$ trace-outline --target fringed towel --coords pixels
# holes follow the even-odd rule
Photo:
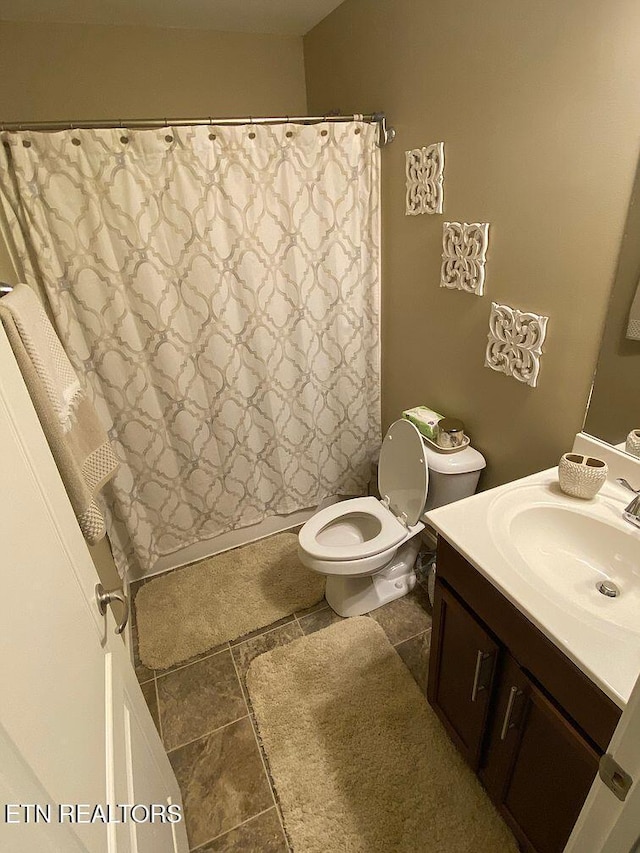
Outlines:
[[[633,302],[630,311],[628,321],[628,325],[626,333],[626,338],[634,340],[640,340],[640,281],[639,281]]]
[[[96,499],[97,493],[116,470],[118,464],[105,431],[100,424],[95,410],[83,391],[76,374],[37,296],[29,286],[20,284],[0,300],[0,317],[66,489],[84,537],[92,545],[106,535],[104,518]]]

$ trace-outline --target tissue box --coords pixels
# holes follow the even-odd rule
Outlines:
[[[424,406],[418,406],[402,412],[402,416],[408,420],[416,426],[421,434],[435,442],[437,424],[444,416]]]

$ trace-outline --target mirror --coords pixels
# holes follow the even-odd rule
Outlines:
[[[590,399],[583,427],[584,431],[610,444],[623,447],[630,430],[640,429],[640,340],[627,337],[630,311],[636,294],[640,289],[640,162],[636,174],[619,255],[616,276],[612,290]],[[640,294],[636,303],[640,330]]]

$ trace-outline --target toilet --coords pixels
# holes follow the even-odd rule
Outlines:
[[[427,446],[417,428],[406,419],[399,419],[391,425],[383,440],[378,467],[378,485],[381,499],[371,496],[348,499],[319,510],[301,528],[298,538],[298,554],[302,564],[327,577],[325,598],[334,611],[344,617],[362,615],[408,593],[416,584],[414,565],[421,544],[420,533],[425,527],[420,519],[424,512],[471,495],[475,492],[480,473],[486,464],[484,457],[470,446],[452,453],[439,452]]]

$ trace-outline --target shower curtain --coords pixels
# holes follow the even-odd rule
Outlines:
[[[85,381],[122,465],[107,494],[109,535],[120,571],[147,572],[159,557],[224,532],[315,505],[332,494],[363,494],[380,438],[379,311],[379,157],[373,124],[324,122],[316,125],[166,127],[159,130],[73,130],[58,132],[2,132],[0,195],[7,239],[22,280],[45,292],[57,329],[73,365]]]

